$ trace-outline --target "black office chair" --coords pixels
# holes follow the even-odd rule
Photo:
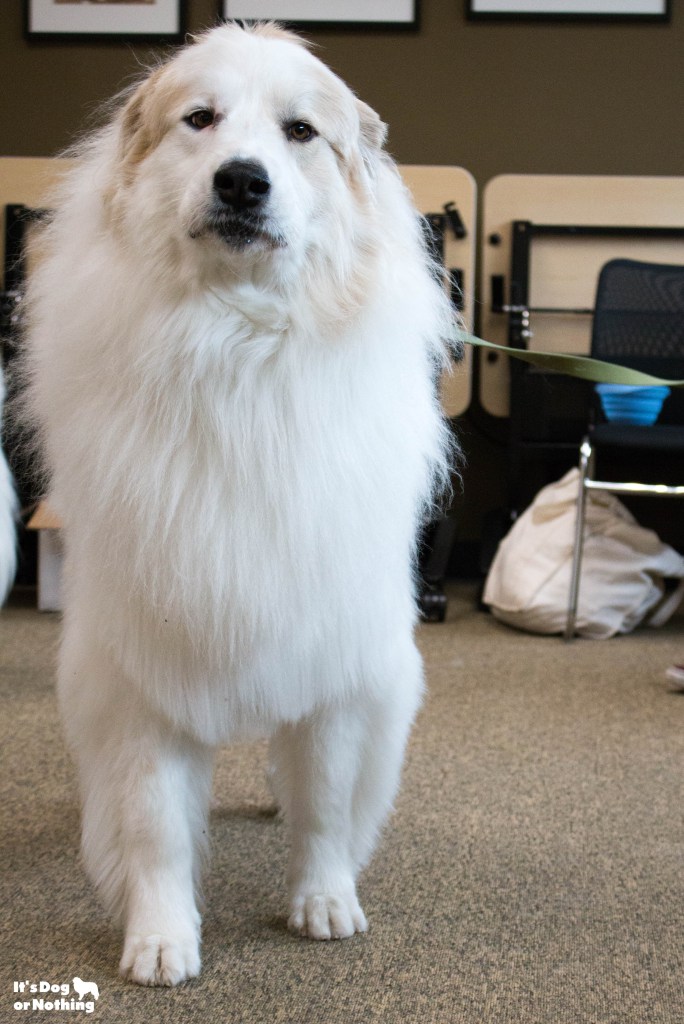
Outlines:
[[[600,272],[597,288],[591,347],[592,357],[643,371],[657,377],[678,380],[684,378],[684,266],[657,264],[616,258],[607,263]],[[580,480],[568,612],[564,636],[567,641],[574,636],[581,572],[587,493],[592,490],[603,490],[618,494],[684,498],[684,483],[622,482],[595,478],[597,455],[611,456],[614,463],[620,453],[633,453],[636,463],[647,461],[651,469],[661,460],[664,475],[684,482],[684,390],[673,389],[656,424],[646,426],[604,421],[597,404],[593,412],[594,421],[583,441],[580,450]]]

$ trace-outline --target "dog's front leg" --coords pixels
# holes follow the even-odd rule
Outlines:
[[[188,741],[180,742],[175,738],[150,737],[153,746],[136,751],[134,763],[130,765],[129,787],[122,810],[121,855],[126,876],[125,909],[125,941],[120,967],[122,974],[141,985],[175,985],[197,975],[200,969],[200,917],[195,898],[198,869],[198,847],[202,847],[202,832],[206,830],[206,811],[211,773],[211,756],[208,750]]]
[[[86,868],[109,912],[126,930],[120,971],[134,982],[149,985],[175,985],[199,973],[200,918],[195,897],[201,850],[205,843],[213,761],[211,749],[178,732],[149,708],[126,678],[101,651],[88,648],[73,628],[66,636],[61,659],[59,689],[63,716],[78,765],[83,805],[82,850]]]
[[[423,671],[419,653],[412,641],[402,647],[395,643],[395,659],[388,665],[389,686],[353,696],[349,704],[324,708],[297,724],[282,727],[270,743],[275,794],[289,823],[291,835],[291,855],[288,876],[290,899],[289,927],[292,931],[316,939],[344,938],[368,927],[356,895],[356,876],[369,860],[397,792],[407,736],[419,704],[423,687]]]
[[[353,797],[363,749],[363,725],[356,710],[334,708],[322,710],[304,721],[283,727],[272,740],[271,751],[277,797],[282,804],[291,835],[291,851],[288,878],[290,909],[288,927],[294,932],[315,939],[344,938],[366,930],[367,923],[357,898],[355,884],[356,866],[353,855]]]

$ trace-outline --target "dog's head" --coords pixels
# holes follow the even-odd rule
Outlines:
[[[334,239],[342,226],[349,232],[372,197],[374,172],[386,131],[379,118],[295,36],[271,24],[245,29],[231,24],[208,32],[150,75],[132,95],[118,117],[118,165],[115,189],[118,201],[136,218],[157,221],[200,247],[243,257],[248,253],[263,257],[288,249],[291,260],[318,246],[326,232]]]

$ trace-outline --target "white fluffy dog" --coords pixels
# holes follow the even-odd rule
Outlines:
[[[417,527],[436,486],[447,477],[447,437],[434,387],[454,335],[453,314],[425,254],[418,219],[392,162],[383,153],[384,127],[377,116],[295,38],[272,24],[246,30],[234,25],[211,30],[147,77],[104,130],[87,142],[57,201],[27,298],[30,406],[42,432],[51,479],[51,502],[64,523],[66,604],[58,683],[63,719],[81,772],[84,861],[107,906],[126,928],[121,971],[140,984],[175,984],[199,973],[200,920],[196,895],[215,748],[233,738],[269,735],[276,794],[290,826],[289,928],[314,939],[344,938],[368,927],[354,885],[394,799],[406,737],[420,699],[423,669],[414,642],[414,552]]]

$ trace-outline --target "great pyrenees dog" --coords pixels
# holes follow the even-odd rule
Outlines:
[[[174,985],[200,970],[200,920],[197,897],[216,747],[234,739],[269,736],[274,791],[290,829],[289,929],[312,939],[345,938],[368,928],[355,888],[397,791],[405,741],[421,697],[424,676],[414,640],[416,530],[449,472],[450,444],[434,385],[458,335],[452,310],[425,250],[418,218],[392,161],[383,153],[384,125],[298,38],[271,24],[253,28],[225,25],[209,31],[147,76],[126,98],[108,126],[86,141],[54,204],[27,297],[28,401],[46,453],[51,503],[65,525],[65,610],[57,686],[64,725],[78,765],[82,795],[84,863],[106,906],[126,931],[120,970],[136,983]]]

